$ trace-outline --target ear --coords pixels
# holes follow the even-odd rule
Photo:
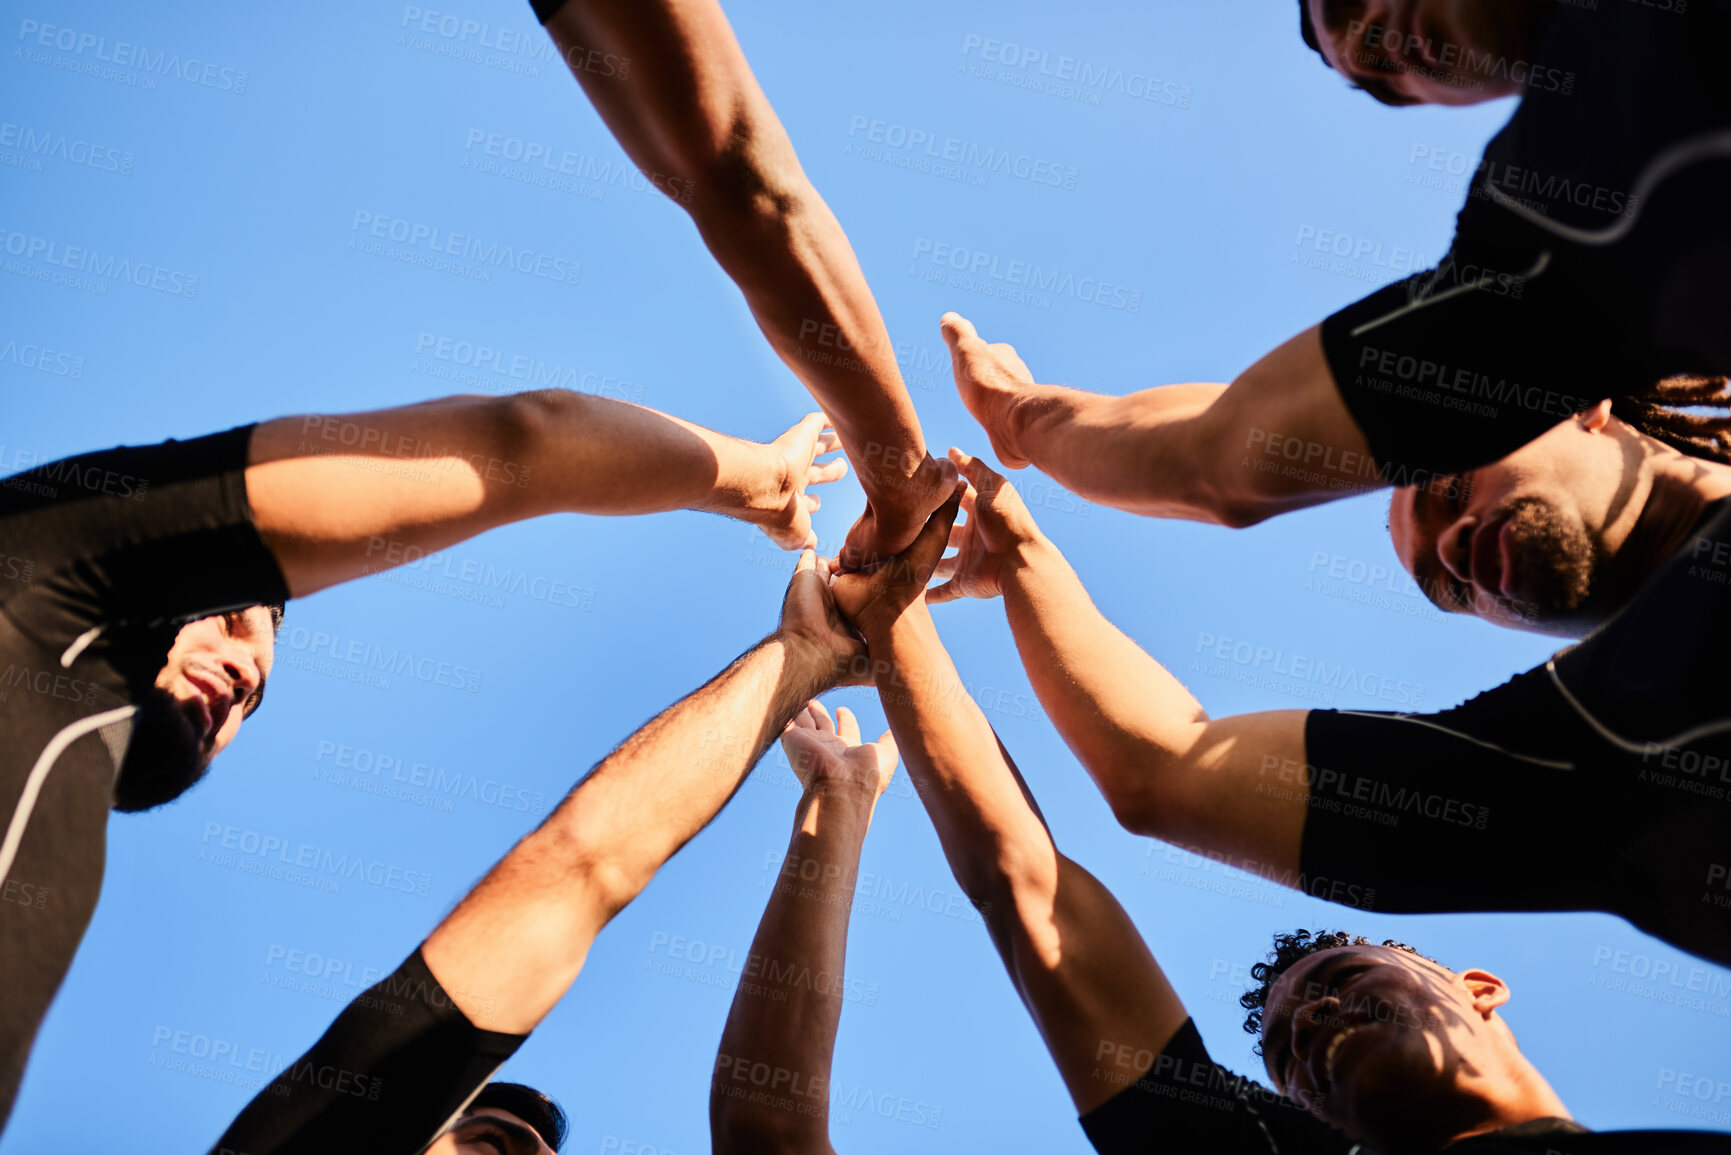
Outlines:
[[[1475,1012],[1486,1018],[1510,1000],[1511,993],[1506,984],[1498,977],[1484,970],[1472,969],[1460,973],[1456,978],[1465,988],[1472,1001]]]
[[[1591,433],[1599,433],[1609,424],[1612,414],[1612,399],[1606,398],[1589,408],[1581,411],[1576,417],[1584,431]]]

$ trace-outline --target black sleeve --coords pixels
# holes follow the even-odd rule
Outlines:
[[[1322,327],[1324,351],[1335,384],[1390,485],[1421,484],[1436,475],[1466,470],[1496,461],[1603,397],[1619,396],[1658,378],[1642,381],[1605,326],[1591,321],[1602,303],[1580,300],[1585,275],[1573,266],[1581,260],[1543,243],[1534,230],[1492,204],[1474,198],[1460,214],[1453,250],[1436,268],[1390,285],[1327,318]]]
[[[1187,1020],[1143,1077],[1079,1120],[1092,1145],[1103,1155],[1188,1155],[1196,1151],[1221,1155],[1343,1155],[1354,1148],[1352,1141],[1293,1101],[1213,1063],[1192,1021]],[[1376,1155],[1368,1147],[1358,1145],[1358,1155]]]
[[[0,555],[24,559],[29,569],[29,581],[0,582],[0,605],[19,627],[43,644],[63,646],[99,622],[163,626],[224,610],[286,600],[287,591],[281,572],[254,525],[244,478],[253,426],[191,440],[113,449],[59,460],[0,481]]]
[[[530,0],[533,9],[539,21],[544,25],[564,6],[566,0]]]
[[[245,1107],[212,1150],[211,1155],[324,1155],[335,1152],[365,1152],[369,1155],[418,1155],[527,1038],[475,1028],[432,975],[418,948],[398,970],[353,1000],[312,1048],[284,1069]]]
[[[1540,667],[1451,710],[1426,715],[1316,710],[1306,718],[1305,763],[1264,766],[1258,790],[1309,793],[1297,887],[1313,896],[1362,909],[1394,912],[1604,910],[1601,828],[1605,801],[1588,775],[1584,735]],[[1487,876],[1498,880],[1494,888],[1481,885]]]

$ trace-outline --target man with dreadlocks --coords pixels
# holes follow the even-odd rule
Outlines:
[[[839,576],[833,586],[836,605],[863,637],[893,735],[959,885],[975,904],[1014,986],[1039,1030],[1095,1148],[1108,1155],[1209,1152],[1221,1155],[1419,1155],[1727,1155],[1731,1136],[1682,1131],[1588,1132],[1520,1051],[1502,1012],[1512,995],[1508,985],[1485,969],[1450,969],[1397,944],[1376,945],[1339,934],[1281,936],[1274,956],[1252,972],[1262,986],[1246,998],[1274,1091],[1214,1064],[1177,994],[1123,907],[1093,876],[1059,851],[1027,787],[946,653],[929,611],[926,580],[938,564],[944,534],[928,533],[892,565],[875,573]],[[760,1043],[751,1058],[771,1069],[812,1070],[809,1040],[785,1026],[746,1032]],[[795,1127],[791,1117],[752,1150],[829,1152],[822,1127]],[[745,1012],[766,1019],[783,1012],[764,1000]],[[956,514],[951,503],[932,519],[947,531]]]
[[[1441,607],[1508,625],[1587,638],[1538,667],[1455,708],[1432,713],[1284,709],[1211,719],[1184,685],[1108,621],[1008,483],[978,459],[951,451],[975,492],[932,600],[1001,596],[1027,673],[1044,709],[1128,829],[1202,851],[1322,899],[1385,912],[1605,910],[1687,951],[1731,965],[1731,721],[1724,656],[1731,647],[1731,467],[1716,448],[1687,453],[1614,416],[1604,400],[1493,464],[1396,492],[1389,522],[1397,554]],[[1398,707],[1400,686],[1372,690]]]
[[[987,345],[960,316],[945,320],[959,390],[1006,467],[1033,465],[1085,498],[1134,512],[1239,526],[1368,488],[1406,485],[1494,461],[1601,397],[1615,396],[1619,413],[1649,405],[1651,383],[1680,375],[1711,377],[1731,373],[1731,251],[1731,88],[1723,84],[1723,62],[1731,48],[1731,0],[1565,3],[1555,0],[1299,0],[1305,40],[1330,67],[1383,103],[1465,105],[1514,95],[1520,101],[1472,177],[1450,251],[1438,266],[1382,288],[1266,354],[1230,383],[1163,386],[1119,397],[1036,383],[1009,345]]]

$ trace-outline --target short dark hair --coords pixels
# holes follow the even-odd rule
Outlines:
[[[490,1082],[484,1086],[469,1105],[469,1110],[488,1108],[508,1112],[532,1128],[548,1146],[558,1152],[566,1138],[569,1124],[566,1114],[557,1102],[540,1091],[522,1084],[503,1082]]]
[[[1444,965],[1407,944],[1390,939],[1377,942],[1362,936],[1353,936],[1341,931],[1312,931],[1301,928],[1289,934],[1277,934],[1267,960],[1253,964],[1250,970],[1252,979],[1260,985],[1240,995],[1239,1002],[1247,1013],[1243,1027],[1246,1032],[1259,1038],[1252,1051],[1260,1056],[1262,1052],[1261,1035],[1271,989],[1280,976],[1302,959],[1322,951],[1351,946],[1383,946],[1406,952],[1440,966]]]
[[[285,616],[285,603],[268,603],[266,607],[270,613],[273,626],[273,633],[280,632]]]
[[[1301,34],[1306,44],[1319,55],[1323,55],[1322,47],[1310,13],[1308,0],[1299,0],[1299,6],[1301,21]]]

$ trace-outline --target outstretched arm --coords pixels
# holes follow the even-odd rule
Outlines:
[[[1088,1113],[1143,1073],[1184,1023],[1188,1015],[1125,911],[1096,879],[1058,851],[1022,780],[958,676],[936,633],[922,594],[956,513],[953,502],[936,515],[909,552],[872,576],[848,575],[835,583],[837,602],[865,636],[885,712],[960,887],[979,909],[1013,983],[1039,1029],[1079,1112]]]
[[[769,445],[735,439],[642,406],[560,389],[505,397],[455,396],[397,408],[337,416],[308,415],[267,421],[254,431],[245,483],[255,522],[281,568],[292,595],[298,597],[421,557],[505,523],[557,512],[620,515],[694,509],[724,514],[759,526],[786,549],[813,544],[810,513],[819,503],[806,486],[834,480],[846,470],[841,460],[815,466],[814,457],[837,448],[821,414],[812,414]]]
[[[908,543],[948,488],[941,464],[931,459],[878,308],[841,226],[809,180],[777,115],[759,86],[717,0],[569,0],[545,18],[547,29],[595,107],[632,160],[690,214],[709,249],[738,286],[772,347],[817,399],[837,429],[868,496],[869,509],[848,538],[848,552],[894,553]]]
[[[826,585],[828,574],[809,550],[802,556],[788,591],[780,627],[702,688],[665,711],[628,739],[581,782],[540,826],[502,859],[427,939],[422,951],[430,969],[477,1026],[512,1034],[527,1033],[548,1012],[574,980],[598,931],[645,887],[661,865],[717,815],[763,752],[811,697],[841,683],[861,650],[837,617]]]
[[[964,501],[969,521],[950,535],[959,552],[940,566],[939,576],[951,579],[930,593],[931,602],[1002,595],[1020,656],[1043,708],[1128,830],[1230,857],[1244,868],[1290,884],[1297,871],[1309,793],[1289,770],[1304,761],[1306,710],[1273,711],[1213,719],[1179,681],[1103,616],[1058,548],[1042,534],[1012,485],[978,459],[952,449],[952,456],[972,485]],[[1280,790],[1258,790],[1259,783],[1276,781]]]
[[[1010,344],[987,344],[965,318],[946,313],[942,326],[962,400],[985,429],[1001,462],[1012,470],[1032,464],[1085,499],[1133,513],[1244,527],[1278,514],[1381,486],[1364,437],[1340,396],[1324,356],[1319,327],[1305,331],[1265,356],[1230,384],[1173,384],[1122,396],[1099,395],[1067,387],[1037,384]]]
[[[862,847],[878,797],[892,778],[898,760],[895,742],[888,733],[872,744],[861,744],[858,722],[847,708],[838,709],[835,722],[815,699],[782,736],[785,751],[804,788],[781,870],[755,936],[719,1046],[710,1097],[712,1147],[720,1155],[737,1152],[797,1155],[832,1152],[828,1135],[829,1078],[843,998],[847,931]],[[804,975],[800,982],[783,984],[775,975]]]

